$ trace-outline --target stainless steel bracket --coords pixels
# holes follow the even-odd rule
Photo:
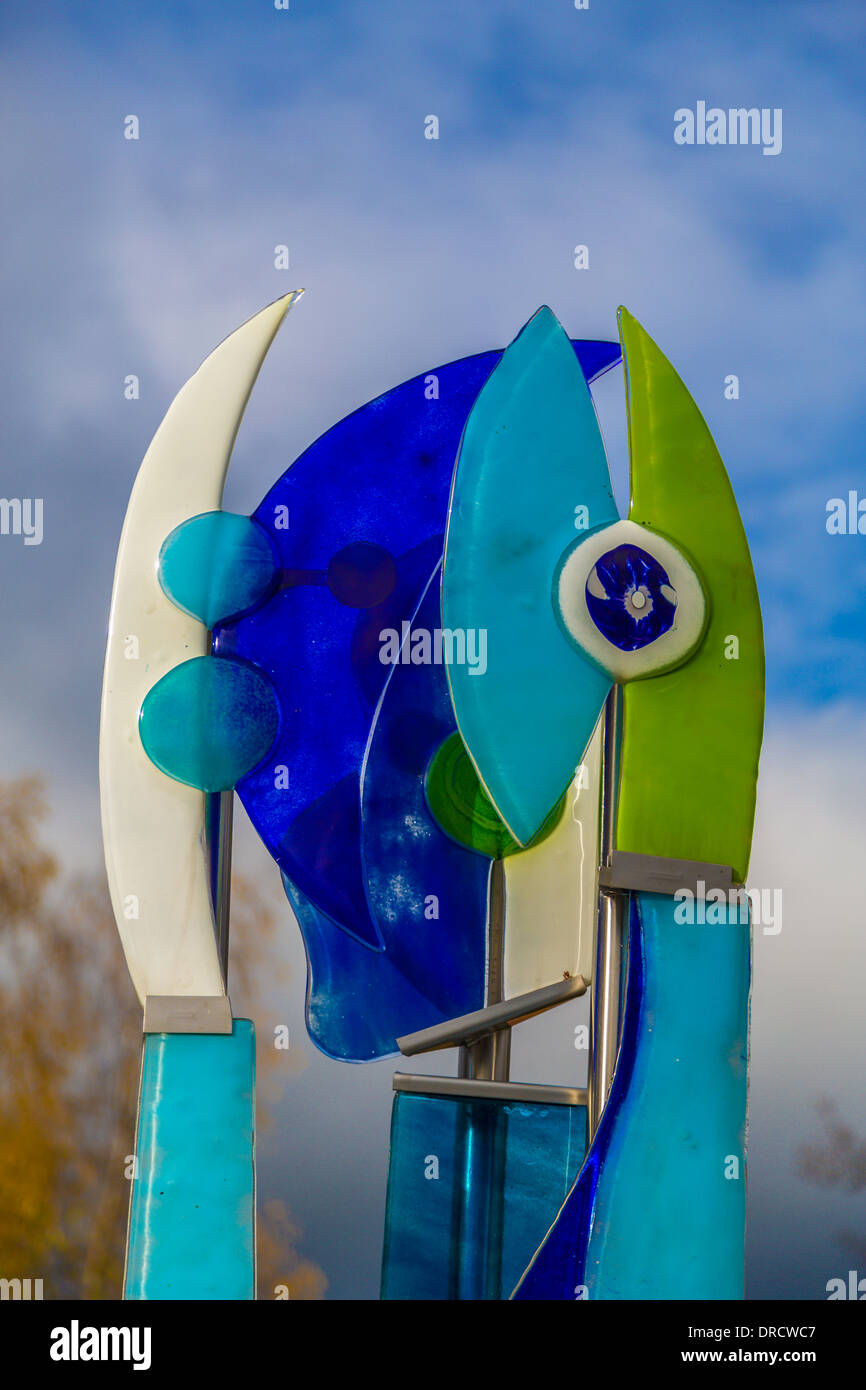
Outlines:
[[[549,1105],[588,1105],[588,1092],[583,1088],[503,1081],[470,1079],[462,1077],[445,1077],[418,1075],[396,1072],[393,1078],[393,1090],[399,1093],[409,1092],[414,1094],[467,1099],[487,1099]]]
[[[708,889],[722,889],[726,892],[734,886],[732,866],[680,859],[672,859],[629,852],[613,850],[608,864],[603,864],[599,872],[599,886],[603,889],[642,891],[671,896],[685,889],[698,898],[703,898]]]
[[[506,1028],[584,994],[588,987],[582,976],[574,976],[545,987],[487,1007],[397,1039],[397,1045],[402,1055],[409,1056],[456,1046],[467,1047],[488,1035]]]
[[[233,1021],[230,1001],[227,995],[207,996],[163,996],[147,995],[145,1002],[143,1032],[147,1034],[159,1033],[212,1034],[231,1034],[233,1030]]]

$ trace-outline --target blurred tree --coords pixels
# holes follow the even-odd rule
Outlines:
[[[133,1147],[141,1046],[141,1012],[127,973],[104,880],[67,879],[38,835],[46,810],[42,788],[34,778],[0,784],[0,1191],[0,1277],[42,1279],[45,1298],[102,1299],[120,1297],[130,1188],[123,1174]],[[255,1018],[269,988],[279,982],[280,964],[273,949],[274,916],[251,883],[233,879],[231,975],[234,1012]],[[322,1298],[327,1282],[321,1270],[297,1254],[298,1235],[281,1203],[267,1203],[259,1222],[261,1297],[273,1299],[275,1286],[284,1285],[290,1298]],[[258,1127],[266,1125],[278,1065],[284,1077],[293,1065],[292,1054],[259,1047]]]
[[[819,1186],[832,1187],[855,1194],[866,1190],[866,1136],[858,1134],[840,1115],[835,1102],[824,1097],[815,1107],[823,1122],[823,1134],[818,1141],[802,1145],[798,1152],[796,1169],[801,1177]],[[866,1241],[861,1234],[851,1231],[841,1231],[839,1239],[861,1259],[866,1260]]]
[[[803,1145],[799,1151],[798,1172],[807,1179],[825,1186],[834,1186],[856,1193],[866,1189],[866,1136],[860,1136],[840,1117],[835,1101],[824,1099],[816,1103],[816,1109],[824,1123],[824,1134],[819,1142]]]

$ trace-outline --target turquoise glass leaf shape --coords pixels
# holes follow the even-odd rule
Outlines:
[[[562,554],[575,539],[576,527],[588,534],[618,520],[604,448],[588,386],[565,331],[550,309],[542,306],[507,349],[481,391],[465,426],[452,487],[443,573],[442,606],[444,630],[471,635],[486,651],[485,669],[451,660],[447,671],[457,725],[487,793],[514,838],[523,846],[530,842],[566,788],[585,749],[611,684],[610,677],[565,639],[554,611],[551,588]]]

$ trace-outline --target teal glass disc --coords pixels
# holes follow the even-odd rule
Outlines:
[[[249,517],[222,511],[213,511],[189,519],[174,529],[163,544],[159,559],[159,582],[166,596],[181,610],[197,618],[209,628],[256,606],[272,589],[279,567],[273,545],[265,531]]]
[[[140,737],[148,757],[163,772],[178,781],[207,792],[229,790],[265,757],[280,728],[277,700],[269,679],[251,667],[230,659],[205,656],[189,660],[172,669],[149,692],[142,705],[139,720]]]

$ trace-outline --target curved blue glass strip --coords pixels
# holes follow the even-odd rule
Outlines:
[[[505,352],[472,409],[460,447],[449,514],[442,594],[444,628],[486,634],[487,668],[483,676],[466,665],[449,664],[448,674],[458,727],[494,805],[517,841],[528,844],[564,791],[587,745],[610,685],[610,678],[564,639],[550,598],[554,575],[563,553],[574,540],[577,521],[588,533],[618,520],[607,463],[590,393],[563,328],[547,307],[540,309]]]
[[[442,831],[430,813],[425,793],[425,772],[439,745],[456,730],[444,667],[441,663],[414,664],[400,660],[394,665],[379,706],[365,760],[362,782],[362,854],[367,895],[373,916],[393,958],[410,977],[424,981],[424,991],[432,999],[441,998],[446,987],[449,999],[463,998],[462,1013],[483,1007],[487,904],[490,858],[456,843]],[[438,564],[411,622],[411,633],[434,632],[440,621]],[[411,644],[406,641],[400,654],[411,657]],[[455,1015],[441,1012],[442,1020]]]
[[[666,897],[643,893],[633,897],[630,929],[628,987],[622,1047],[611,1095],[585,1165],[556,1222],[513,1295],[515,1299],[574,1299],[582,1289],[589,1299],[619,1300],[742,1299],[744,1278],[745,1160],[750,933],[747,908],[694,903],[690,922],[684,905]]]
[[[267,764],[239,782],[236,788],[249,816],[278,864],[317,908],[369,946],[381,950],[381,936],[367,909],[360,860],[360,769],[374,713],[388,672],[378,659],[378,630],[410,620],[441,550],[451,479],[460,438],[471,406],[502,353],[490,352],[444,365],[400,385],[339,422],[308,449],[277,482],[253,515],[276,545],[282,573],[276,592],[260,607],[215,629],[213,650],[220,655],[236,655],[262,666],[272,680],[282,707],[281,731]],[[364,598],[362,576],[346,590],[344,566],[331,563],[361,541],[393,557],[400,583],[376,606],[362,610],[350,604]],[[571,349],[590,381],[620,360],[619,344],[576,341]]]

